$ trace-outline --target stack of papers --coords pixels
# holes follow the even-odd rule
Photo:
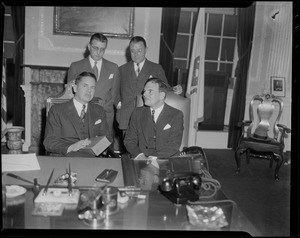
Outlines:
[[[31,153],[33,154],[2,154],[2,160],[1,158],[2,168],[2,172],[15,171],[19,171],[36,170],[40,170],[40,166],[35,153]]]

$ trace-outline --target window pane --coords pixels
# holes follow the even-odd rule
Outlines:
[[[178,68],[184,69],[188,68],[186,66],[186,62],[188,61],[184,60],[180,60],[174,59],[173,63],[174,63],[173,67],[174,65],[174,70]]]
[[[215,35],[219,36],[221,35],[222,19],[222,15],[218,14],[209,14],[208,26],[208,30],[207,34],[210,35]]]
[[[223,39],[222,49],[221,54],[221,60],[224,61],[233,61],[234,53],[235,40],[233,39]]]
[[[207,37],[206,46],[206,50],[205,59],[208,60],[218,60],[218,56],[220,43],[220,39],[218,38]]]
[[[205,62],[205,71],[217,71],[217,63]]]
[[[224,72],[228,72],[231,77],[232,68],[233,64],[231,63],[221,63],[220,66],[220,71]]]
[[[230,36],[235,37],[236,35],[237,19],[237,17],[232,15],[225,15],[224,28],[224,30],[223,35],[226,36]]]
[[[177,35],[176,43],[175,47],[174,56],[178,58],[187,58],[188,44],[188,42],[189,36]]]
[[[191,12],[183,11],[181,11],[180,16],[180,18],[178,28],[178,32],[183,33],[189,33],[190,26]]]

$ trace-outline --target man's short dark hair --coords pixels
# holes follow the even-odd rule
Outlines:
[[[92,43],[93,40],[97,40],[104,43],[108,43],[108,40],[106,36],[100,33],[96,33],[92,35],[90,39],[90,43]]]
[[[136,36],[132,37],[129,43],[129,45],[133,42],[134,43],[143,42],[144,46],[147,47],[146,41],[143,37],[139,36]]]
[[[97,82],[97,81],[96,77],[94,73],[83,71],[85,72],[82,72],[76,77],[75,82],[76,85],[80,82],[83,77],[87,77],[88,76],[94,78],[95,82]]]
[[[165,83],[162,79],[153,77],[151,78],[150,78],[145,82],[145,86],[148,82],[157,83],[159,86],[159,91],[161,92],[165,92],[166,95],[168,91],[171,91],[171,89],[169,85]]]

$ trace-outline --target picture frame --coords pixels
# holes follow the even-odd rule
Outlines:
[[[283,77],[272,76],[270,82],[270,93],[275,96],[284,97],[285,97],[286,86],[285,82],[285,78]]]
[[[83,7],[71,6],[69,7],[54,7],[54,21],[53,34],[68,35],[91,35],[95,33],[101,33],[108,37],[125,38],[132,38],[134,31],[134,7]]]

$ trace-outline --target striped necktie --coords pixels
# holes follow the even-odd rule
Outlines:
[[[136,75],[138,78],[138,76],[140,72],[140,70],[139,63],[135,64],[137,65]]]
[[[155,114],[155,110],[152,109],[151,112],[151,116],[154,124],[155,124],[155,120],[154,116]]]
[[[93,68],[93,70],[97,80],[98,82],[98,73],[97,62],[96,60]]]
[[[85,110],[86,106],[84,103],[82,109],[80,116],[81,119],[84,123],[84,119],[86,115],[86,114]]]

